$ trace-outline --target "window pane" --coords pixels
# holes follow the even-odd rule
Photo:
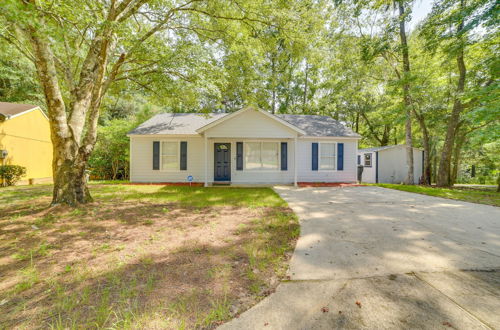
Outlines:
[[[257,169],[261,167],[260,158],[260,143],[258,142],[248,142],[244,144],[245,162],[245,168],[248,169]]]
[[[334,170],[335,168],[335,158],[333,157],[321,157],[320,164],[320,169],[327,170]]]
[[[178,164],[177,157],[175,156],[162,156],[162,169],[167,170],[173,170],[178,169]]]
[[[161,168],[164,170],[179,170],[179,158],[178,147],[179,143],[177,142],[167,141],[169,142],[163,141],[161,148]]]
[[[177,147],[178,143],[176,142],[162,142],[162,155],[176,156],[177,154]]]
[[[335,168],[335,144],[333,143],[321,143],[320,146],[320,164],[319,168],[323,170],[334,170]]]
[[[335,154],[335,144],[333,143],[321,143],[321,156],[328,156],[333,157]]]
[[[262,167],[265,169],[274,169],[278,168],[278,156],[279,154],[278,143],[272,142],[266,142],[262,143]]]
[[[364,161],[364,165],[367,166],[371,166],[371,154],[365,154],[364,157],[365,158]]]

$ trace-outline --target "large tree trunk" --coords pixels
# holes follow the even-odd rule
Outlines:
[[[454,185],[456,182],[458,175],[458,171],[460,163],[461,156],[461,152],[466,135],[464,134],[460,134],[456,139],[454,148],[453,153],[453,163],[452,170],[450,176],[450,185]]]
[[[51,50],[47,41],[39,37],[34,29],[27,30],[35,55],[35,61],[38,77],[43,88],[48,109],[48,115],[50,120],[51,138],[53,145],[53,176],[54,184],[52,205],[61,203],[73,205],[79,202],[83,203],[88,201],[90,197],[86,184],[84,175],[85,165],[77,161],[78,152],[78,148],[74,139],[74,134],[72,129],[67,123],[67,119],[66,108],[62,96],[57,78],[57,74],[54,59]]]
[[[95,144],[97,133],[97,123],[99,115],[99,108],[103,92],[109,85],[104,86],[104,75],[109,53],[111,46],[112,34],[110,30],[104,30],[103,34],[92,42],[88,53],[82,65],[79,84],[72,90],[72,101],[70,105],[70,112],[66,111],[66,106],[63,99],[56,71],[55,59],[46,36],[40,35],[35,28],[28,26],[25,30],[33,48],[35,61],[38,77],[43,88],[48,110],[48,115],[50,120],[51,138],[53,145],[53,179],[54,183],[52,205],[65,204],[74,206],[79,203],[86,203],[92,200],[86,183],[86,164]]]
[[[431,180],[431,185],[432,183],[432,182],[436,182],[437,180],[438,158],[437,155],[438,153],[436,143],[434,143],[432,149],[432,171],[431,170],[432,175]]]
[[[452,113],[449,119],[448,124],[447,131],[443,147],[442,149],[437,178],[437,185],[443,187],[451,186],[451,178],[450,174],[451,166],[451,161],[456,132],[459,122],[461,112],[463,107],[460,98],[464,90],[466,70],[463,55],[463,50],[461,50],[457,60],[459,71],[459,79],[457,87],[457,94],[453,106]]]
[[[54,168],[53,172],[54,176],[54,183],[52,205],[62,204],[73,205],[81,203],[86,203],[92,201],[87,185],[85,172],[86,168],[86,162],[81,160],[73,160],[66,158],[54,159]]]
[[[403,0],[398,0],[399,16],[399,30],[403,62],[403,101],[406,117],[405,130],[406,152],[406,158],[408,170],[405,183],[410,185],[414,184],[414,166],[413,155],[412,132],[412,124],[410,90],[410,86],[408,81],[410,73],[410,66],[409,53],[405,28],[405,10]]]
[[[451,115],[448,121],[447,131],[441,155],[437,177],[437,186],[443,187],[447,187],[451,185],[451,177],[450,173],[451,167],[451,161],[456,132],[459,124],[460,117],[463,107],[461,99],[465,87],[466,69],[464,58],[464,44],[463,40],[459,40],[460,46],[456,60],[459,72],[459,75],[455,97]],[[457,34],[463,29],[463,21],[459,23]]]
[[[423,184],[427,185],[431,185],[431,180],[432,172],[431,174],[432,169],[430,155],[431,152],[430,147],[430,143],[428,133],[427,133],[425,137],[425,134],[423,139],[424,151],[424,160],[423,177]]]
[[[423,184],[427,185],[431,185],[431,163],[430,156],[431,152],[430,139],[426,123],[423,114],[419,113],[414,109],[414,114],[417,120],[422,131],[423,138],[424,154],[424,160],[423,162],[424,166],[422,170],[422,178]]]

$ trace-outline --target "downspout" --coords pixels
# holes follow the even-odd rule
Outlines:
[[[297,136],[295,136],[294,141],[294,186],[296,187],[298,186],[297,179]]]
[[[379,159],[379,155],[378,151],[374,152],[376,153],[376,182],[377,184],[379,180],[378,179],[379,175],[378,171]]]
[[[205,161],[205,171],[204,176],[205,174],[204,182],[204,186],[207,187],[208,187],[208,148],[207,137],[205,133],[204,134],[204,147],[205,151],[204,155]]]
[[[424,178],[424,174],[425,168],[424,169],[425,164],[424,162],[425,154],[425,150],[422,150],[422,160],[421,175],[422,179]],[[424,186],[426,183],[427,182],[423,182]],[[429,180],[430,182],[430,179]]]

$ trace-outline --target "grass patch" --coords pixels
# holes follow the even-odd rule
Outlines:
[[[442,188],[427,186],[410,185],[390,184],[376,184],[376,186],[398,190],[444,198],[469,202],[496,206],[500,206],[500,193],[496,192],[494,188],[474,188],[464,187]]]
[[[7,328],[163,328],[167,329],[198,328],[213,328],[250,307],[271,292],[285,275],[289,259],[299,233],[298,219],[280,197],[269,188],[213,188],[102,184],[89,185],[94,202],[73,209],[63,206],[47,209],[51,196],[51,185],[0,188],[0,229],[3,235],[0,245],[0,260],[7,260],[0,268],[0,301],[5,301],[0,314],[0,323]]]

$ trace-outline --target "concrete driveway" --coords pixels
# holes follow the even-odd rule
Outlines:
[[[496,207],[449,200],[376,187],[310,188],[277,187],[275,189],[298,215],[301,222],[301,234],[292,258],[289,272],[290,280],[280,284],[276,292],[248,311],[220,328],[224,329],[402,329],[431,329],[438,328],[479,329],[500,328],[500,209]]]

